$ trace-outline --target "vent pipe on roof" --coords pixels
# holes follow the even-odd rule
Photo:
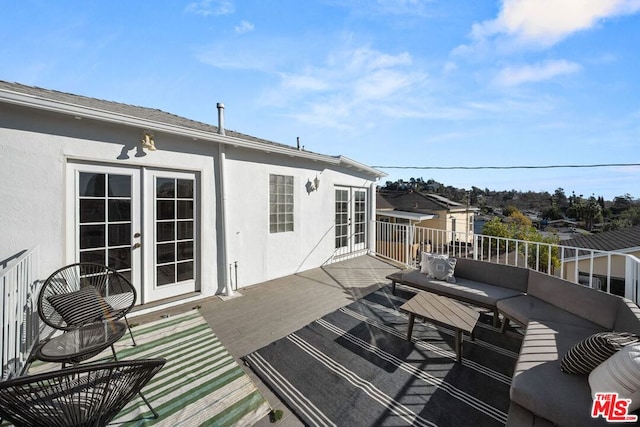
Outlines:
[[[224,104],[220,102],[217,103],[218,115],[218,134],[223,135],[225,135],[224,120]]]

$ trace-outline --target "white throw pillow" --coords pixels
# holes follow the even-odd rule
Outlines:
[[[629,413],[640,408],[640,344],[631,344],[623,348],[593,370],[589,375],[589,383],[592,395],[595,399],[595,393],[618,393],[619,399],[632,399],[628,409]]]
[[[428,277],[438,280],[446,281],[450,283],[455,283],[454,271],[457,259],[453,258],[450,258],[446,255],[431,255],[427,257],[428,267]]]
[[[427,252],[422,252],[421,255],[421,263],[420,265],[421,267],[420,271],[422,274],[429,275],[429,258],[433,256],[431,253]]]

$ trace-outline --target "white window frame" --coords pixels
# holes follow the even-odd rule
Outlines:
[[[295,179],[292,175],[273,174],[269,174],[269,230],[270,234],[289,232],[294,232],[295,228],[294,205],[295,207],[294,187]]]

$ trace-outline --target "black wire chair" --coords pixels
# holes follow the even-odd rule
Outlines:
[[[14,378],[0,383],[0,417],[18,426],[49,426],[53,427],[74,426],[104,426],[109,422],[138,394],[150,409],[155,419],[159,416],[140,391],[158,372],[165,363],[165,359],[157,358],[81,365],[71,368],[51,372]]]
[[[134,346],[136,345],[126,314],[130,312],[135,304],[137,296],[135,289],[127,278],[114,269],[104,265],[92,263],[76,263],[60,268],[47,278],[43,285],[38,298],[38,312],[40,317],[45,323],[53,328],[68,331],[88,324],[106,320],[118,320],[124,318]]]

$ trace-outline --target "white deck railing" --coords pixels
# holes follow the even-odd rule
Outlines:
[[[458,257],[468,257],[480,260],[529,268],[566,279],[570,281],[627,297],[637,303],[640,299],[640,259],[632,255],[621,253],[579,248],[557,244],[541,243],[461,232],[454,232],[386,222],[376,222],[376,253],[380,256],[411,267],[417,267],[420,262],[420,253],[424,251]]]
[[[39,267],[39,249],[35,248],[22,254],[14,260],[9,261],[6,267],[0,270],[0,289],[2,293],[0,304],[0,316],[2,320],[2,328],[0,335],[2,346],[1,360],[2,364],[1,379],[3,380],[20,374],[27,361],[33,347],[39,340],[39,324],[36,303],[36,299],[40,284],[38,279]]]

